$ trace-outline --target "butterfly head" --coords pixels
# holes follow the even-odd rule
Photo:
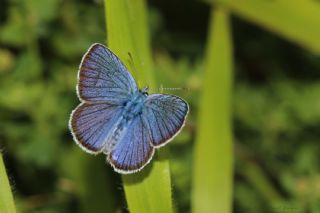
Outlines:
[[[148,94],[149,86],[145,86],[142,90],[138,90],[141,91],[139,92],[146,96],[148,96]]]

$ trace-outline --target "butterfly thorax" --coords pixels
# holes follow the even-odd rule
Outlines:
[[[123,119],[127,121],[129,121],[133,119],[136,116],[142,113],[142,109],[144,104],[145,99],[146,101],[147,96],[146,94],[140,91],[138,91],[134,93],[130,99],[123,104],[124,106]]]

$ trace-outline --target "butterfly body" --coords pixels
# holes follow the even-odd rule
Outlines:
[[[142,108],[143,110],[144,103],[147,97],[148,96],[140,91],[138,91],[134,93],[124,105],[124,111],[123,116],[125,120],[130,120],[137,115],[142,113]]]
[[[106,146],[104,149],[104,154],[108,154],[112,151],[114,147],[121,138],[126,131],[133,119],[142,114],[142,110],[144,105],[144,101],[146,100],[147,95],[141,91],[137,91],[126,101],[123,104],[124,108],[122,113],[118,121],[114,127],[115,127],[113,131],[111,132],[109,137],[107,137],[106,142]]]
[[[84,56],[79,68],[77,89],[77,93],[82,103],[72,112],[69,123],[69,127],[76,143],[85,151],[94,154],[103,153],[107,155],[107,160],[117,172],[124,174],[137,172],[150,162],[154,153],[155,149],[165,145],[175,137],[183,127],[189,108],[187,103],[177,96],[162,94],[154,94],[148,95],[148,86],[139,91],[133,78],[119,59],[107,48],[101,44],[93,44]]]

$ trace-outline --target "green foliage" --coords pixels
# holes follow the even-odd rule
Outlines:
[[[316,98],[320,91],[319,83],[306,84],[287,80],[275,82],[264,86],[251,86],[242,84],[238,85],[235,100],[235,118],[238,122],[241,130],[237,134],[237,138],[242,142],[237,145],[236,156],[238,160],[236,164],[236,173],[246,181],[238,181],[235,187],[235,198],[239,205],[238,208],[248,212],[260,211],[263,205],[269,210],[291,208],[303,212],[314,208],[316,213],[319,209],[318,203],[319,193],[314,190],[317,187],[319,170],[318,166],[319,162],[319,147],[316,141],[318,140],[318,133],[317,128],[320,116],[319,100]],[[283,190],[287,193],[286,197],[283,193]],[[276,179],[277,185],[273,184]],[[259,203],[253,202],[259,200]]]
[[[151,1],[148,8],[142,0],[128,1],[106,0],[106,15],[114,18],[105,18],[103,1],[19,0],[3,0],[0,9],[0,148],[3,152],[9,178],[5,175],[2,161],[0,165],[0,185],[0,203],[9,198],[7,211],[14,211],[8,179],[11,184],[17,212],[116,212],[139,211],[185,212],[201,212],[205,208],[220,208],[226,211],[246,212],[320,212],[319,175],[320,71],[319,48],[319,1],[241,0],[214,0],[214,11],[219,10],[209,19],[210,6],[196,1],[161,1]],[[140,87],[149,84],[152,93],[161,92],[178,95],[187,100],[190,106],[190,113],[185,127],[175,140],[157,153],[151,165],[137,175],[120,177],[106,164],[104,155],[94,156],[86,154],[74,143],[67,127],[70,112],[79,103],[75,90],[77,70],[82,56],[88,47],[95,42],[105,43],[106,37],[111,48],[125,63],[138,81]],[[229,11],[232,16],[232,40],[227,15],[222,11]],[[234,87],[230,92],[232,79],[234,77]],[[232,49],[235,53],[233,62],[231,58]],[[208,45],[205,38],[209,29]],[[204,197],[201,192],[211,194]],[[133,64],[128,53],[132,54]],[[231,68],[235,71],[232,78]],[[206,201],[210,197],[217,198]],[[232,159],[234,164],[232,173]]]
[[[42,211],[69,212],[73,210],[72,203],[76,200],[81,212],[101,211],[103,209],[114,212],[119,202],[113,199],[112,194],[117,193],[115,185],[108,185],[108,178],[113,175],[111,168],[106,167],[102,159],[94,159],[90,156],[86,157],[84,153],[76,147],[68,132],[67,125],[70,112],[78,103],[75,92],[77,69],[82,55],[91,43],[101,41],[104,36],[103,10],[98,10],[98,5],[79,3],[75,12],[75,2],[67,2],[61,4],[57,0],[52,1],[22,1],[16,4],[8,5],[8,17],[6,22],[1,25],[0,32],[0,42],[6,45],[10,48],[1,48],[0,52],[8,59],[1,62],[7,65],[1,71],[0,108],[2,144],[9,159],[15,158],[13,181],[18,183],[15,195],[19,211]],[[95,198],[94,193],[99,193],[99,199]],[[59,10],[55,9],[59,6]]]

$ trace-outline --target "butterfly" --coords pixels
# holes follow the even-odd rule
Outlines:
[[[91,46],[83,57],[78,71],[77,94],[81,102],[72,112],[69,121],[69,127],[76,143],[85,151],[92,154],[105,153],[108,161],[117,173],[128,174],[140,171],[145,166],[150,162],[154,154],[156,148],[162,147],[174,138],[180,131],[184,125],[189,108],[188,103],[176,96],[164,94],[148,94],[148,87],[139,90],[132,76],[117,56],[104,45],[97,43]]]

